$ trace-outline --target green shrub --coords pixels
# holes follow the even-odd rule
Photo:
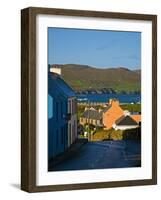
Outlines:
[[[93,140],[102,140],[109,139],[109,135],[107,131],[108,130],[99,129],[98,131],[98,128],[96,132],[95,132],[93,136]]]
[[[135,140],[135,139],[140,140],[141,138],[141,129],[139,126],[138,128],[125,130],[116,130],[112,128],[108,130],[101,129],[101,128],[97,130],[94,133],[93,131],[93,136],[92,140],[97,141],[97,140],[101,141],[106,140],[124,140],[128,139]]]
[[[110,139],[113,140],[122,140],[123,139],[123,135],[121,130],[115,130],[113,129],[112,133],[110,135]]]

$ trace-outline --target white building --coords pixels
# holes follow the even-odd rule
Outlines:
[[[124,115],[122,116],[118,119],[117,119],[113,125],[113,128],[116,130],[122,130],[133,129],[139,127],[138,123],[128,115]]]
[[[68,146],[69,146],[76,140],[77,136],[77,102],[76,97],[72,97],[68,98]]]

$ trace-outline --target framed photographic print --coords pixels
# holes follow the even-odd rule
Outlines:
[[[22,112],[21,143],[21,189],[30,192],[36,192],[66,190],[98,188],[145,185],[153,185],[157,183],[157,16],[153,15],[74,10],[46,8],[35,8],[31,7],[21,10],[21,67],[22,73],[21,80],[21,108]]]

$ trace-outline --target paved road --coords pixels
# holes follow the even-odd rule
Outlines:
[[[141,145],[140,142],[136,141],[104,141],[100,142],[89,142],[82,146],[80,150],[76,155],[69,159],[64,161],[56,166],[54,167],[53,171],[72,170],[93,169],[113,168],[132,167],[140,166]]]

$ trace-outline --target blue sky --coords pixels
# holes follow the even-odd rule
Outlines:
[[[96,30],[75,29],[55,28],[48,28],[48,64],[78,64],[89,65],[95,67],[101,68],[116,67],[126,67],[130,69],[141,69],[141,33],[137,32],[104,31]]]

